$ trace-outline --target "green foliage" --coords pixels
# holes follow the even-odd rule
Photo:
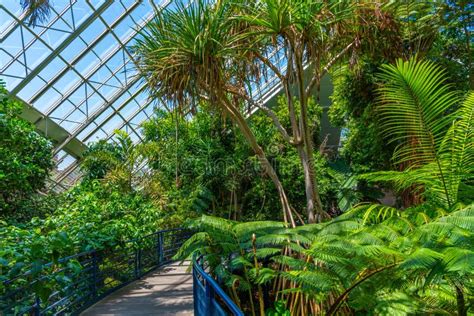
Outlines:
[[[428,61],[418,61],[414,57],[408,61],[399,60],[396,65],[387,65],[382,68],[381,77],[385,83],[379,90],[380,100],[378,109],[381,117],[381,125],[388,141],[398,144],[392,158],[395,164],[406,166],[404,171],[387,171],[369,174],[363,177],[376,181],[393,181],[399,189],[404,189],[416,185],[419,190],[423,186],[425,198],[446,208],[454,206],[459,200],[459,191],[462,185],[469,186],[469,182],[472,178],[474,169],[473,132],[472,126],[474,109],[474,98],[472,93],[468,94],[466,99],[462,102],[458,91],[449,90],[449,85],[445,85],[446,75],[440,68]]]
[[[339,70],[335,76],[334,81],[334,92],[331,97],[332,104],[329,110],[329,116],[333,125],[343,127],[342,138],[342,147],[340,151],[341,156],[349,163],[352,171],[358,174],[361,173],[386,169],[390,166],[390,156],[393,149],[385,143],[380,131],[380,127],[376,119],[375,106],[375,88],[378,82],[376,75],[379,66],[368,61],[359,61],[359,65],[357,69],[352,70],[348,69]]]
[[[274,304],[274,308],[271,308],[266,311],[266,315],[269,316],[291,316],[290,312],[286,307],[286,302],[284,301],[276,301]]]
[[[311,308],[318,314],[324,312],[331,315],[340,310],[388,315],[397,310],[403,315],[407,313],[450,313],[457,305],[456,288],[462,288],[467,302],[473,298],[472,285],[474,278],[474,253],[471,248],[473,240],[474,204],[447,214],[425,214],[424,221],[418,221],[420,210],[415,209],[385,215],[376,222],[368,222],[366,216],[355,210],[324,224],[307,225],[290,229],[277,222],[253,222],[241,223],[205,216],[191,226],[199,231],[185,243],[177,256],[183,259],[195,253],[202,255],[209,264],[210,272],[228,287],[229,292],[238,291],[241,302],[247,301],[248,290],[258,294],[257,287],[268,284],[269,288],[277,288],[277,292],[270,292],[271,298],[279,306],[267,312],[274,316],[287,313],[304,315]],[[242,303],[243,310],[251,310],[251,305]],[[256,269],[262,274],[256,278]],[[303,295],[304,300],[300,301],[298,295]],[[450,291],[450,296],[442,295]],[[281,299],[288,303],[282,305]],[[393,297],[388,293],[397,293]]]
[[[273,124],[271,118],[261,112],[254,114],[251,118],[251,126],[254,131],[258,141],[262,144],[264,149],[275,168],[285,188],[292,205],[298,212],[303,214],[306,206],[305,193],[298,184],[304,183],[303,169],[296,148],[286,142]],[[332,168],[325,156],[319,151],[315,151],[313,164],[318,173],[318,188],[324,208],[334,215],[338,211],[335,200],[340,188],[338,181],[341,174],[336,168]],[[310,98],[308,106],[308,116],[313,133],[311,137],[314,145],[320,145],[321,141],[319,136],[320,124],[322,109],[320,105],[316,103],[314,99]],[[291,125],[286,100],[283,96],[279,96],[277,104],[273,110],[277,117],[285,128],[289,129]],[[269,204],[268,212],[277,207],[277,204]],[[297,110],[299,107],[299,102],[294,99],[294,105]],[[256,196],[257,201],[265,193],[264,191]]]
[[[270,179],[262,177],[263,171],[254,155],[241,135],[228,119],[209,109],[204,111],[198,110],[191,119],[185,120],[179,117],[176,122],[176,115],[163,111],[158,111],[153,119],[144,124],[145,146],[145,154],[154,172],[155,179],[168,208],[178,211],[187,212],[207,213],[240,220],[271,219],[280,217],[280,202],[276,191]],[[287,190],[287,194],[292,204],[298,212],[303,213],[305,206],[305,194],[299,185],[304,182],[302,166],[295,148],[285,142],[268,117],[262,113],[256,113],[248,122],[259,143],[264,144],[263,148]],[[319,169],[319,184],[323,202],[328,208],[335,204],[338,185],[331,181],[336,177],[340,178],[338,172],[330,168],[324,156],[316,151],[314,165]],[[312,100],[310,116],[314,126],[314,143],[319,142],[317,130],[321,108]],[[284,98],[280,98],[275,112],[284,124],[290,124],[287,114],[288,110]]]
[[[148,199],[142,195],[134,192],[126,194],[118,190],[113,189],[97,181],[75,187],[69,192],[61,206],[50,216],[43,219],[35,218],[24,227],[0,225],[0,257],[3,264],[2,276],[14,275],[20,270],[28,268],[30,263],[38,261],[44,263],[56,260],[62,257],[89,250],[96,249],[112,248],[126,241],[150,234],[163,228],[176,226],[176,220],[173,220],[173,214],[167,214],[157,207]]]
[[[438,7],[439,24],[440,28],[432,47],[426,57],[435,62],[448,72],[449,76],[448,81],[453,84],[457,90],[465,91],[474,89],[473,62],[473,57],[474,53],[473,49],[472,32],[472,12],[474,8],[472,2],[463,0],[459,1],[441,1]]]
[[[80,167],[84,174],[83,179],[85,181],[97,179],[104,179],[108,172],[109,172],[123,162],[123,156],[120,150],[120,148],[113,143],[102,140],[98,141],[98,142],[91,144],[84,153],[84,157]]]
[[[42,215],[41,206],[42,199],[36,193],[43,188],[53,165],[52,146],[48,140],[37,133],[33,125],[19,117],[22,109],[22,104],[9,96],[3,84],[0,80],[0,218],[14,218],[18,220],[24,220],[36,215]]]
[[[176,116],[163,111],[157,112],[155,118],[144,124],[144,129],[146,153],[150,165],[155,172],[156,180],[162,190],[162,194],[167,200],[167,207],[178,211],[203,213],[210,211],[223,216],[229,216],[234,212],[240,212],[241,208],[240,187],[249,177],[245,169],[245,159],[251,155],[241,136],[234,133],[229,121],[224,119],[217,113],[198,111],[192,119],[187,121],[179,117],[176,122]]]
[[[393,162],[406,165],[404,171],[382,171],[363,176],[367,179],[393,181],[401,188],[423,185],[422,193],[427,202],[404,210],[378,204],[363,204],[326,223],[307,225],[290,229],[276,222],[258,222],[240,223],[212,217],[203,217],[191,227],[199,231],[182,248],[177,256],[183,259],[193,254],[203,255],[212,274],[223,283],[244,311],[255,313],[256,307],[252,299],[257,297],[260,311],[272,305],[263,299],[263,293],[271,288],[270,301],[277,302],[285,301],[291,315],[352,313],[375,314],[453,314],[466,315],[473,307],[474,253],[471,248],[474,241],[474,226],[472,197],[467,196],[468,206],[459,202],[461,188],[471,193],[472,167],[472,116],[474,108],[472,92],[462,101],[457,92],[444,85],[443,73],[430,62],[413,59],[384,67],[380,78],[385,84],[378,89],[380,101],[377,105],[382,130],[390,141],[396,143]]]
[[[50,14],[51,9],[52,5],[49,0],[21,0],[20,2],[24,12],[28,18],[28,25],[34,27],[42,23],[47,21]]]
[[[27,270],[34,276],[45,272],[45,280],[34,284],[34,292],[44,299],[60,286],[72,283],[63,274],[53,281],[50,276],[59,258],[89,249],[116,249],[127,241],[165,228],[180,225],[185,219],[203,215],[190,225],[197,231],[185,244],[176,258],[184,259],[196,254],[204,256],[210,271],[245,312],[273,315],[346,314],[385,315],[473,313],[474,304],[474,207],[472,199],[474,93],[463,94],[472,83],[472,42],[469,38],[471,4],[465,1],[368,3],[268,0],[264,1],[220,1],[211,6],[206,0],[162,12],[143,31],[132,49],[137,55],[137,68],[148,81],[151,95],[174,101],[177,107],[157,112],[155,117],[144,125],[145,144],[134,144],[125,132],[116,132],[114,143],[100,142],[90,145],[80,169],[85,173],[83,182],[61,196],[43,198],[35,193],[42,188],[52,166],[51,144],[34,131],[34,126],[19,118],[21,104],[8,96],[0,83],[0,216],[9,222],[0,221],[0,282]],[[315,79],[350,54],[349,66],[335,71],[333,105],[330,111],[331,121],[346,130],[340,160],[330,161],[310,144],[319,145],[320,106],[307,92],[279,98],[273,112],[275,119],[258,112],[246,121],[241,115],[244,88],[253,80],[260,82],[260,66],[274,62],[263,58],[272,47],[283,45],[293,47],[284,51],[294,74],[283,79],[288,85],[307,88],[302,70],[307,57],[312,63]],[[304,131],[317,175],[318,188],[325,211],[332,214],[345,213],[325,223],[307,225],[291,229],[276,220],[281,216],[279,195],[248,145],[262,146],[297,214],[306,207],[303,170],[298,151],[278,128],[275,117],[289,135]],[[409,189],[423,197],[424,203],[403,209],[378,204],[356,203],[378,199],[377,190],[364,180],[393,183],[397,189]],[[34,11],[29,22],[39,21],[48,11],[48,2],[24,1],[24,6]],[[432,63],[410,59],[391,66],[378,66],[401,56],[408,57],[417,53],[446,67],[448,76]],[[292,101],[300,125],[293,130],[288,101]],[[82,267],[72,260],[66,269],[79,272]],[[244,133],[236,133],[235,122]]]
[[[395,1],[386,5],[386,9],[391,13],[397,22],[395,27],[389,27],[377,37],[382,41],[357,55],[358,59],[351,58],[349,65],[344,65],[332,71],[334,87],[332,98],[333,103],[329,111],[332,123],[343,128],[343,140],[342,157],[349,163],[351,168],[356,174],[391,169],[390,159],[395,143],[387,144],[382,137],[381,128],[377,120],[378,114],[376,108],[376,88],[382,80],[376,75],[381,64],[394,62],[398,58],[408,59],[415,54],[435,62],[445,70],[447,75],[444,79],[456,90],[465,91],[473,87],[472,62],[472,48],[473,42],[469,40],[469,28],[472,24],[470,16],[473,7],[471,3],[463,1],[407,2]],[[384,32],[392,32],[392,36],[384,37]],[[402,192],[402,199],[407,193]]]

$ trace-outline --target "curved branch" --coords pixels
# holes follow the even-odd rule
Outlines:
[[[329,308],[326,314],[327,316],[331,316],[335,314],[339,308],[340,303],[344,300],[351,291],[359,285],[371,277],[377,274],[395,266],[399,264],[398,263],[394,263],[392,264],[373,271],[360,279],[344,291],[335,301]]]
[[[255,52],[256,57],[265,65],[270,68],[281,81],[285,80],[279,69],[267,58],[262,55],[258,52]],[[276,49],[278,49],[277,47]]]
[[[354,44],[354,42],[352,42],[349,44],[335,56],[326,64],[320,74],[315,74],[306,88],[305,92],[305,96],[308,97],[315,85],[329,70],[334,64],[334,63],[342,57]]]
[[[244,99],[252,105],[253,105],[259,108],[265,112],[272,120],[275,126],[278,130],[284,139],[286,141],[291,144],[295,143],[281,123],[274,111],[264,105],[254,101],[254,100],[247,95],[238,91],[234,89],[230,89],[226,88],[225,90],[230,93]]]

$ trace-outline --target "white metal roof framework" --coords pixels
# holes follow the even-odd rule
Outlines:
[[[136,34],[154,15],[153,3],[146,1],[122,0],[118,1],[104,0],[55,0],[48,20],[42,25],[34,27],[29,26],[26,17],[21,8],[19,0],[6,0],[0,7],[0,76],[6,83],[10,93],[25,102],[25,116],[56,143],[54,151],[57,167],[53,175],[54,185],[66,187],[74,182],[80,175],[78,164],[82,152],[87,148],[85,144],[100,139],[113,139],[114,130],[125,130],[135,142],[141,141],[140,123],[152,116],[153,106],[159,106],[156,101],[149,99],[144,91],[144,83],[137,79],[127,47]],[[161,7],[168,5],[168,0],[155,5]]]
[[[139,30],[154,17],[156,9],[174,5],[174,1],[98,0],[54,0],[50,16],[46,22],[36,27],[29,26],[18,0],[3,0],[0,6],[0,76],[6,83],[10,93],[25,102],[24,117],[33,122],[39,130],[54,141],[54,152],[57,165],[53,175],[50,189],[61,190],[69,187],[81,176],[78,165],[82,153],[90,142],[101,139],[114,140],[114,130],[125,130],[135,142],[141,141],[141,123],[151,117],[154,107],[160,107],[160,101],[148,98],[143,81],[137,78],[130,53],[127,49]],[[277,78],[269,71],[260,81],[252,84],[251,93],[255,101],[267,102],[277,94],[280,86]],[[272,51],[267,56],[281,67],[285,64],[284,55],[278,51]]]

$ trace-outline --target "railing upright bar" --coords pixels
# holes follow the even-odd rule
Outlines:
[[[210,283],[206,281],[205,283],[206,301],[206,309],[207,315],[213,315],[213,306],[212,302],[214,298],[214,292],[212,288]]]
[[[40,316],[41,314],[41,302],[39,297],[36,293],[35,296],[35,300],[34,315],[36,316]]]
[[[141,274],[142,262],[142,249],[140,248],[138,248],[136,253],[137,255],[137,263],[136,270],[137,268],[136,274],[136,278],[140,278]]]
[[[197,270],[193,267],[192,271],[193,279],[193,301],[194,311],[196,314],[199,309],[198,306],[199,299],[198,298],[198,292],[199,290],[198,285],[197,274]]]
[[[91,278],[92,284],[91,283],[92,298],[94,299],[98,297],[97,288],[98,276],[98,272],[99,268],[98,261],[97,253],[98,252],[94,251],[92,253],[92,280]]]
[[[163,243],[164,239],[163,236],[163,232],[160,232],[158,236],[159,236],[159,262],[160,264],[163,263],[164,259],[164,247]]]

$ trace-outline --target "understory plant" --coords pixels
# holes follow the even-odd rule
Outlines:
[[[404,315],[410,313],[450,314],[458,311],[460,315],[467,315],[473,296],[474,253],[471,248],[474,238],[474,205],[443,215],[436,212],[424,213],[419,209],[413,209],[379,222],[370,224],[361,217],[335,219],[327,223],[307,225],[295,228],[288,228],[281,222],[254,222],[240,223],[218,218],[205,216],[195,222],[193,228],[199,230],[183,247],[177,257],[183,259],[195,253],[203,256],[209,266],[209,271],[226,289],[229,295],[245,313],[265,315],[265,311],[273,306],[274,302],[283,302],[292,315],[331,315],[355,312],[378,315]]]
[[[370,181],[391,181],[400,189],[410,188],[419,194],[421,202],[409,208],[399,209],[378,204],[361,205],[328,222],[289,228],[282,223],[268,222],[239,223],[205,216],[193,226],[199,231],[182,247],[179,257],[184,258],[194,253],[204,256],[209,264],[209,272],[225,285],[229,294],[246,313],[263,315],[276,302],[286,302],[286,307],[292,315],[322,314],[327,315],[360,313],[377,315],[438,314],[451,314],[466,315],[473,309],[474,289],[474,254],[472,247],[474,240],[474,205],[471,196],[473,164],[473,121],[474,101],[472,92],[464,97],[444,83],[445,74],[432,63],[411,58],[407,61],[399,60],[396,65],[383,66],[381,75],[384,85],[378,89],[379,95],[378,108],[382,129],[389,140],[397,144],[393,157],[394,164],[404,164],[404,170],[371,173],[363,177]]]

